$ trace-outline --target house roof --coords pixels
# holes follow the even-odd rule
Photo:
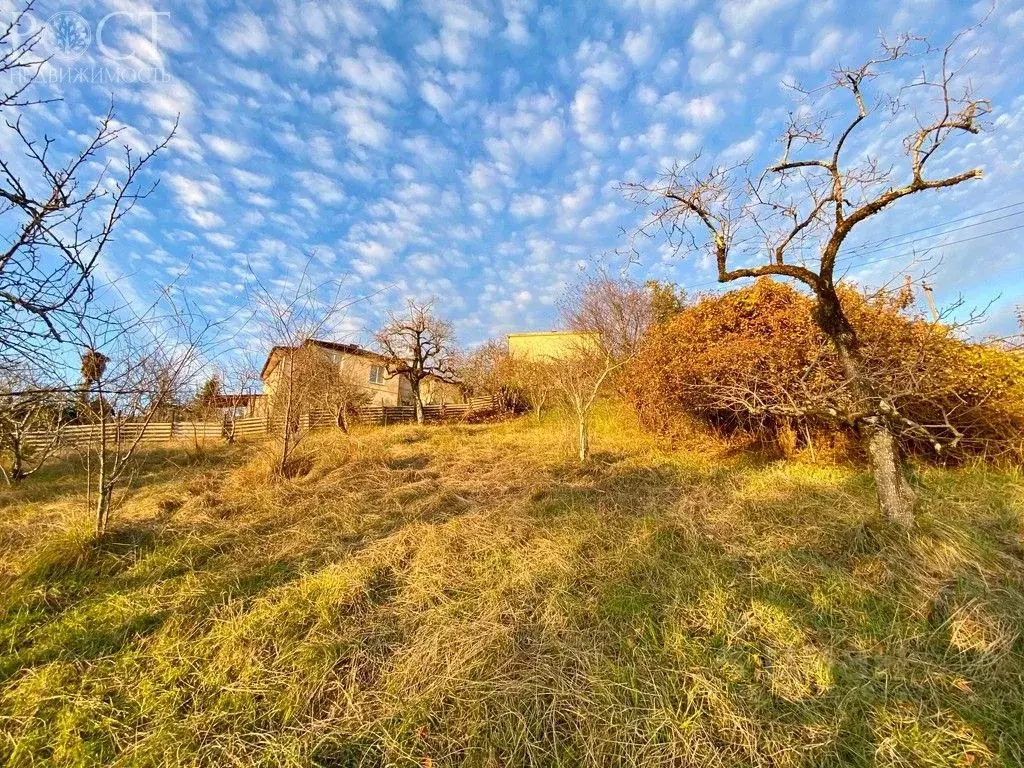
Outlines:
[[[380,354],[352,344],[308,338],[298,347],[276,345],[272,347],[264,364],[260,374],[262,380],[266,380],[276,366],[278,357],[282,353],[304,347],[314,346],[350,355],[359,356],[382,361],[386,359]]]
[[[217,408],[248,407],[252,407],[258,399],[265,398],[265,395],[257,393],[241,393],[237,394],[221,394],[215,395],[206,400],[206,404]]]
[[[544,336],[561,336],[582,337],[591,336],[596,334],[585,332],[566,330],[550,330],[546,331],[527,331],[506,333],[506,338],[519,337]]]

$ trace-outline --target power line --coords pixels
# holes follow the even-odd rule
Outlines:
[[[874,251],[888,250],[895,247],[899,247],[926,240],[944,236],[952,233],[1022,215],[1024,211],[1016,211],[1002,216],[994,217],[928,235],[902,242],[891,243],[887,245],[872,243],[864,244],[850,249],[846,254],[853,255],[867,250]],[[896,235],[889,239],[896,239],[906,235]],[[878,243],[887,242],[883,240]]]
[[[1024,200],[1010,204],[978,212],[957,218],[948,220],[932,225],[890,236],[856,246],[851,250],[858,251],[880,245],[892,240],[946,226],[1010,209],[1024,206]],[[1001,218],[1020,214],[1024,211],[1017,211]],[[975,226],[985,222],[978,222]]]
[[[986,219],[959,227],[948,229],[928,235],[903,241],[902,239],[910,235],[964,221],[981,216],[1002,211],[1015,207],[1024,206],[1024,201],[983,211],[914,230],[893,235],[879,240],[861,244],[847,249],[837,261],[848,260],[866,251],[876,252],[898,247],[910,246],[916,243],[950,234],[967,229],[1003,220],[1024,214],[1024,210],[1014,212]],[[733,244],[734,248],[754,240],[756,237],[750,237]],[[901,240],[901,242],[889,242],[894,240]]]
[[[1024,229],[1024,224],[1014,226],[936,245],[931,247],[945,247],[957,245],[993,236]],[[882,262],[913,256],[913,253],[903,253],[871,259],[852,266],[859,268]],[[695,288],[708,287],[722,284],[717,279],[700,283],[683,284],[685,288]],[[845,264],[855,258],[858,254],[847,253],[836,259],[836,265]],[[902,245],[908,245],[918,242],[918,238]],[[995,221],[1006,217],[999,217],[991,221]]]
[[[981,234],[966,238],[941,244],[942,247],[957,245],[988,237],[1018,230],[1024,229],[1024,224],[1015,226]],[[867,266],[872,264],[899,258],[904,258],[915,254],[910,253],[904,253],[891,256],[882,257],[855,265],[858,267]],[[838,263],[844,259],[837,259]]]

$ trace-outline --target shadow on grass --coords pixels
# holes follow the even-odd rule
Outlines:
[[[789,729],[789,747],[804,765],[872,764],[880,753],[901,764],[970,764],[998,754],[1005,764],[1021,764],[1024,751],[1024,701],[1015,694],[1024,664],[1024,563],[1011,543],[1020,538],[1020,510],[1014,516],[1012,484],[990,477],[967,478],[961,501],[971,500],[971,512],[957,517],[941,494],[924,497],[921,524],[911,533],[885,523],[874,514],[871,484],[856,475],[829,489],[819,483],[777,482],[750,493],[743,472],[731,477],[733,512],[711,513],[685,527],[672,515],[646,521],[652,528],[616,571],[601,571],[596,606],[601,625],[613,627],[605,657],[630,659],[619,672],[637,689],[645,683],[629,668],[635,658],[649,658],[669,709],[692,707],[692,691],[677,690],[670,678],[710,674],[718,709],[730,713],[716,724],[713,710],[704,714],[708,743],[728,744],[735,721],[745,721],[764,743],[783,738],[778,729]],[[647,472],[599,480],[587,491],[589,501],[622,509],[613,494],[634,495],[637,509],[646,509],[644,494],[662,499],[673,494],[651,488],[672,476]],[[763,754],[743,754],[741,744],[732,744],[740,761],[763,761]]]

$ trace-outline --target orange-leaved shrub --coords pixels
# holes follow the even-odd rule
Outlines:
[[[826,442],[845,451],[854,444],[856,406],[845,386],[836,353],[814,322],[812,297],[780,283],[764,278],[753,285],[720,295],[702,297],[647,333],[638,355],[621,378],[621,388],[646,426],[662,433],[677,433],[697,420],[725,433],[749,435],[766,444],[778,444],[787,452],[802,444]],[[1020,460],[1024,454],[1024,356],[1008,350],[960,339],[952,328],[909,313],[910,291],[868,296],[852,287],[841,288],[842,304],[860,339],[863,354],[879,393],[891,401],[900,417],[899,432],[904,449],[936,460],[960,460],[972,456]]]

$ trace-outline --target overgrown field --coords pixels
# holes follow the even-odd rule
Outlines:
[[[537,425],[529,418],[496,425],[395,428],[316,434],[303,445],[309,472],[295,480],[266,483],[269,461],[258,446],[211,450],[199,458],[182,449],[152,452],[104,539],[94,540],[73,464],[54,467],[19,490],[0,492],[0,762],[15,766],[354,766],[359,765],[592,766],[953,766],[1024,766],[1024,478],[990,469],[921,470],[922,520],[909,536],[877,522],[869,476],[854,469],[768,461],[732,452],[710,440],[674,449],[621,424],[629,418],[606,409],[595,429],[594,461],[582,468],[572,462],[567,428],[556,417]]]

